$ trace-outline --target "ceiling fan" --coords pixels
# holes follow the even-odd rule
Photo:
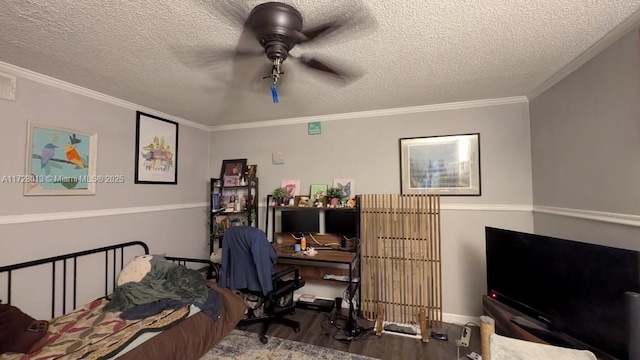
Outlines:
[[[360,8],[349,15],[345,14],[335,15],[319,24],[311,27],[305,27],[302,14],[293,6],[280,2],[265,2],[254,7],[249,14],[235,2],[216,2],[214,10],[242,25],[243,29],[251,33],[260,46],[254,50],[226,49],[208,49],[208,61],[216,61],[237,58],[265,56],[269,60],[268,68],[260,79],[269,80],[271,84],[271,93],[274,103],[278,102],[278,83],[284,74],[283,63],[288,59],[294,60],[307,68],[332,77],[346,83],[357,78],[358,74],[343,67],[329,63],[315,56],[294,56],[290,52],[297,45],[315,43],[331,34],[363,26],[367,27],[374,24],[366,9]],[[350,4],[352,10],[356,1]]]

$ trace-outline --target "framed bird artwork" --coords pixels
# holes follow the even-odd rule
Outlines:
[[[93,195],[96,191],[96,183],[101,182],[96,173],[97,145],[97,137],[96,133],[60,127],[29,121],[27,136],[26,167],[24,178],[24,195]]]

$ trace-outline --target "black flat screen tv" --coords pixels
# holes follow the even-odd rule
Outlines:
[[[486,243],[487,295],[543,323],[551,333],[565,335],[578,341],[573,345],[585,348],[614,359],[627,359],[629,335],[628,316],[625,305],[625,291],[640,292],[640,252],[490,227],[485,227]]]

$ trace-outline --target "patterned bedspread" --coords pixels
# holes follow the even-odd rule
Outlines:
[[[0,355],[0,360],[41,360],[62,359],[66,360],[85,359],[105,359],[122,349],[131,341],[141,334],[148,331],[160,331],[170,327],[187,317],[189,313],[189,305],[176,310],[166,310],[156,315],[137,320],[125,320],[120,318],[121,311],[103,311],[103,307],[110,301],[100,298],[68,314],[55,318],[50,321],[48,338],[44,347],[38,351],[31,354],[6,354]]]

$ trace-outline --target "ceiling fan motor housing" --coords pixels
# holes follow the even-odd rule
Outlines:
[[[272,61],[278,58],[282,60],[286,59],[289,51],[293,48],[301,37],[303,26],[302,15],[296,9],[289,5],[278,2],[268,2],[256,6],[251,12],[247,20],[248,25],[264,49],[267,57]]]

